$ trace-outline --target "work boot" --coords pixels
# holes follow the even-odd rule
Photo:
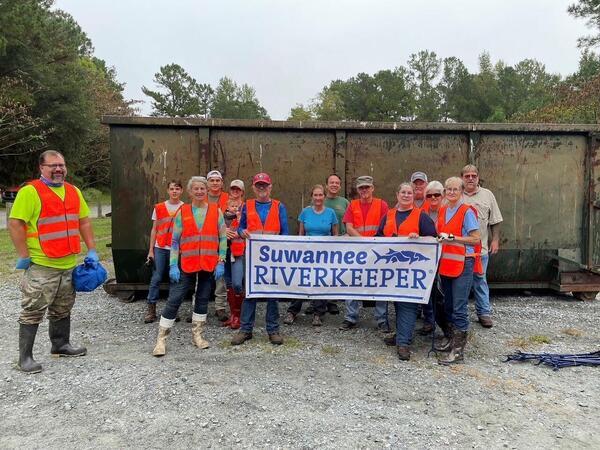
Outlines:
[[[32,351],[39,324],[20,324],[19,329],[19,359],[17,365],[17,369],[28,374],[38,373],[42,371],[42,366],[33,359]]]
[[[239,329],[241,325],[240,320],[242,304],[244,299],[244,293],[240,293],[238,294],[234,294],[233,302],[231,312],[231,318],[230,329]]]
[[[327,302],[327,312],[332,315],[338,315],[340,312],[338,305],[334,302]]]
[[[436,338],[434,344],[434,351],[441,352],[448,352],[452,349],[454,332],[454,326],[450,326],[444,329],[444,337],[440,338]]]
[[[397,352],[399,360],[404,361],[409,361],[411,353],[409,347],[407,346],[398,345],[397,348]]]
[[[49,322],[49,334],[52,345],[51,350],[51,355],[71,357],[84,356],[88,350],[84,347],[73,347],[70,343],[70,315],[65,318]]]
[[[221,326],[225,327],[229,327],[231,326],[231,322],[233,318],[233,305],[235,293],[233,289],[234,288],[227,288],[227,300],[231,314],[230,315],[225,321],[221,323]]]
[[[383,342],[388,346],[395,346],[396,344],[396,333],[390,333],[385,336],[384,335]]]
[[[468,332],[465,331],[455,330],[452,344],[452,348],[450,352],[446,358],[443,358],[438,361],[440,365],[449,365],[463,363],[464,361],[464,351],[466,344],[468,336]]]
[[[252,332],[249,332],[239,331],[232,337],[231,341],[231,345],[240,345],[247,341],[248,340],[252,339]]]
[[[206,314],[198,314],[194,313],[192,323],[192,341],[195,346],[201,349],[206,349],[210,347],[209,343],[203,338],[203,334],[204,328],[206,324]]]
[[[489,328],[493,327],[493,322],[490,316],[488,315],[482,315],[477,317],[481,326],[485,328]]]
[[[321,317],[317,314],[315,314],[313,315],[312,326],[322,326],[322,322]]]
[[[152,354],[157,357],[164,356],[166,353],[166,340],[170,333],[172,328],[175,321],[174,319],[167,319],[161,316],[159,324],[159,330],[156,343],[154,348]]]
[[[269,341],[274,345],[282,345],[283,343],[283,339],[281,335],[277,332],[274,333],[270,334],[269,335]]]
[[[351,329],[356,328],[357,324],[353,322],[347,321],[349,320],[344,320],[339,328],[339,330],[343,331],[347,331]]]
[[[295,321],[296,315],[293,313],[288,311],[285,316],[283,323],[287,325],[291,325]]]
[[[147,306],[147,310],[144,319],[144,323],[151,323],[155,322],[157,318],[156,307],[156,303],[148,303]]]
[[[219,321],[221,322],[225,322],[228,320],[229,316],[225,308],[215,309],[215,314]]]
[[[432,324],[428,323],[424,323],[422,327],[418,330],[418,333],[423,336],[427,336],[427,335],[431,334],[432,331],[434,331],[434,327]]]

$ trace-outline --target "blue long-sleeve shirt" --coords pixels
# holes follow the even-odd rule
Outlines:
[[[280,202],[279,207],[280,235],[289,235],[289,229],[288,225],[287,212],[284,204]],[[265,223],[272,204],[272,202],[261,202],[257,201],[255,202],[257,213],[263,225]],[[247,211],[245,203],[241,212],[240,224],[237,232],[240,234],[247,229]]]

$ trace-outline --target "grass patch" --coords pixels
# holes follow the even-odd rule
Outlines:
[[[321,349],[321,351],[324,355],[333,356],[340,353],[341,351],[342,350],[338,347],[329,345],[323,345]]]
[[[97,219],[92,219],[93,226],[97,247],[97,251],[104,266],[110,273],[114,273],[111,248],[105,246],[111,242],[111,218],[99,218]],[[15,273],[14,267],[17,259],[17,256],[7,228],[0,231],[0,276],[6,276]],[[79,256],[78,261],[82,262],[85,256],[86,248],[82,241],[82,252]]]
[[[533,335],[526,337],[517,337],[512,339],[508,341],[509,345],[522,348],[527,348],[540,345],[546,344],[550,344],[551,340],[548,336],[542,335]]]
[[[567,328],[562,330],[562,333],[569,336],[575,337],[579,337],[583,336],[584,332],[580,330],[575,328]]]

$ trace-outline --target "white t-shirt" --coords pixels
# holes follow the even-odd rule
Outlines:
[[[180,201],[176,204],[173,204],[168,200],[163,203],[166,205],[167,210],[173,218],[175,214],[184,203],[184,202]],[[153,208],[152,216],[151,217],[153,221],[157,220],[156,208]],[[155,242],[155,247],[170,250],[170,246],[169,245],[165,246],[161,246],[156,243]]]

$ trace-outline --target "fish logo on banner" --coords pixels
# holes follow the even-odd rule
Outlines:
[[[396,251],[390,248],[386,254],[380,254],[374,250],[371,251],[376,255],[375,264],[382,260],[387,263],[402,262],[406,262],[410,265],[415,262],[424,261],[428,261],[431,259],[420,253],[412,251]]]

